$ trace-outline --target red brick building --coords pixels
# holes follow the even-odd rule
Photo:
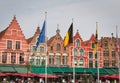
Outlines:
[[[81,67],[92,68],[96,68],[97,66],[97,55],[94,55],[93,51],[94,53],[94,43],[95,37],[93,34],[90,39],[86,41],[83,41],[78,31],[77,31],[74,37],[74,39],[73,44],[70,44],[69,49],[70,65],[69,63],[70,67],[76,66],[74,67]],[[100,66],[98,67],[103,67],[102,58],[103,60],[102,55],[102,49],[100,45],[100,43],[99,43],[97,51],[97,53],[99,57],[99,62]],[[72,49],[73,50],[74,47],[74,53],[73,53]],[[73,59],[74,57],[74,61]]]
[[[68,47],[64,47],[63,44],[63,40],[60,34],[60,30],[58,28],[56,31],[56,34],[47,41],[47,46],[48,54],[47,58],[48,56],[48,66],[55,66],[60,67],[65,66],[69,66],[69,58],[70,60],[69,55],[69,51]]]
[[[116,51],[116,38],[114,37],[102,37],[101,40],[101,44],[103,52],[103,67],[106,68],[115,68],[119,66],[118,64],[119,62],[118,58],[119,60],[119,56],[117,52]],[[120,39],[118,39],[118,42],[120,42]],[[120,48],[120,45],[119,46]],[[120,50],[120,49],[119,48],[119,50]],[[119,53],[120,55],[120,52]]]
[[[15,16],[14,16],[12,21],[6,29],[0,32],[0,64],[21,64],[21,65],[25,64],[26,61],[28,61],[28,54],[27,50],[28,48],[28,44],[23,33],[19,24],[17,21]]]
[[[42,66],[40,65],[45,65],[46,57],[46,53],[47,55],[46,50],[46,44],[44,43],[40,43],[37,49],[38,50],[35,50],[36,46],[36,43],[38,38],[40,34],[40,27],[37,27],[35,34],[33,35],[34,36],[28,39],[27,40],[27,41],[29,45],[29,51],[28,49],[29,55],[29,61],[31,65]]]
[[[85,49],[86,53],[86,57],[87,55],[88,57],[87,61],[88,59],[88,63],[87,67],[90,68],[96,68],[99,62],[99,67],[102,68],[103,66],[103,57],[102,53],[101,40],[98,40],[97,54],[94,54],[94,49],[95,37],[93,33],[91,37],[88,41],[85,41],[85,47],[86,51]]]

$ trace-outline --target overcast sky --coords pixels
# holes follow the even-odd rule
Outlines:
[[[0,0],[0,31],[4,30],[9,25],[12,20],[14,15],[16,15],[16,17],[21,28],[26,38],[32,37],[35,32],[37,27],[40,26],[41,29],[45,18],[45,12],[47,12],[47,34],[46,34],[49,38],[54,35],[56,34],[57,24],[59,24],[60,33],[63,39],[72,21],[72,17],[73,18],[74,30],[74,34],[76,33],[77,29],[78,29],[81,36],[83,40],[87,40],[92,36],[90,35],[95,34],[96,26],[96,22],[98,22],[98,34],[99,38],[104,37],[111,37],[111,33],[114,33],[114,36],[116,36],[116,24],[118,27],[118,32],[120,37],[120,0]]]

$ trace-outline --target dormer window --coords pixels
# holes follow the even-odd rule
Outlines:
[[[40,46],[40,52],[44,53],[42,52],[44,52],[44,47],[42,46]]]
[[[78,38],[76,41],[76,45],[77,47],[80,46],[80,40]]]
[[[15,36],[17,35],[17,30],[12,30],[12,35]]]
[[[62,50],[61,49],[61,48],[60,44],[57,44],[56,49],[58,51]]]

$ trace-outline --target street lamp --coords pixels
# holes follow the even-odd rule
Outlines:
[[[28,60],[26,63],[27,73],[27,80],[28,78],[28,70],[30,69],[30,65]]]

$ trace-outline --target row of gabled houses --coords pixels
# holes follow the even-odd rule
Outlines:
[[[115,46],[116,38],[114,37],[102,37],[102,38],[98,40],[98,43],[97,54],[94,55],[94,44],[95,36],[96,35],[92,34],[89,40],[83,41],[81,36],[80,35],[78,29],[76,32],[73,39],[74,39],[72,44],[69,44],[69,46],[64,47],[63,43],[63,39],[61,36],[59,27],[57,27],[55,35],[49,38],[46,38],[47,43],[42,43],[39,45],[37,50],[35,50],[37,39],[40,33],[40,27],[37,27],[36,32],[34,32],[34,35],[28,39],[26,39],[20,26],[18,22],[17,21],[16,16],[14,16],[12,21],[6,29],[0,32],[0,64],[3,65],[26,65],[26,63],[37,66],[41,66],[46,65],[50,67],[73,67],[73,66],[77,67],[92,68],[96,68],[98,64],[97,63],[99,57],[99,67],[102,68],[118,68],[118,54],[116,53]],[[47,61],[47,65],[46,63]]]

